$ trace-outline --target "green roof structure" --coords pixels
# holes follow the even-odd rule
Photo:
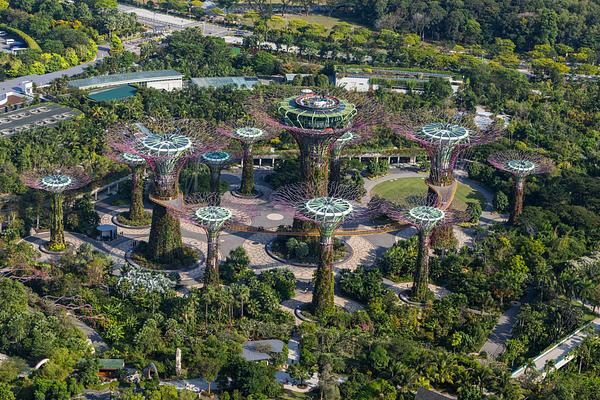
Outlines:
[[[155,70],[153,71],[145,71],[108,75],[97,76],[89,78],[73,80],[69,82],[68,86],[72,88],[83,90],[124,85],[136,83],[144,83],[156,81],[177,80],[182,80],[184,75],[174,70]]]
[[[99,365],[99,370],[110,371],[123,369],[125,365],[124,359],[98,359]]]
[[[326,95],[321,95],[311,91],[306,92],[301,95],[287,98],[280,102],[278,110],[283,119],[285,124],[303,129],[335,129],[344,128],[350,124],[357,111],[355,105],[343,99],[339,99],[335,97]]]

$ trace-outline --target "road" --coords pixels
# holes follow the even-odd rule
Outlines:
[[[47,86],[55,79],[65,76],[70,77],[82,73],[88,66],[93,65],[106,57],[109,53],[109,46],[99,45],[96,58],[92,61],[85,63],[63,70],[41,75],[36,74],[19,77],[8,81],[0,82],[0,93],[17,90],[21,82],[27,80],[32,82],[39,87]]]

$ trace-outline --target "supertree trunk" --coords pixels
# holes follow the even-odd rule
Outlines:
[[[220,180],[220,167],[209,167],[210,171],[210,192],[214,194],[214,199],[211,205],[219,206],[220,202],[220,186],[219,188]]]
[[[144,182],[145,166],[134,166],[131,168],[132,172],[131,193],[131,200],[129,214],[129,220],[136,221],[144,219],[145,213],[143,196],[144,194]]]
[[[514,202],[512,211],[509,218],[509,223],[514,225],[517,221],[519,216],[523,210],[524,188],[525,179],[522,177],[516,176],[515,179],[514,198]]]
[[[66,246],[64,234],[64,225],[63,202],[63,195],[60,193],[53,193],[51,200],[51,216],[50,239],[49,248],[55,250],[63,250]]]
[[[312,197],[320,197],[327,196],[328,192],[329,174],[329,162],[330,158],[329,149],[329,144],[330,140],[318,140],[312,141],[306,140],[298,143],[300,148],[300,165],[301,177],[304,181],[314,192],[309,194]],[[293,229],[298,230],[304,231],[313,229],[315,226],[313,222],[295,218],[293,222]]]
[[[329,180],[333,183],[338,185],[341,180],[341,156],[340,154],[332,153],[330,165],[330,178]]]
[[[419,229],[419,247],[417,265],[414,274],[412,293],[413,298],[419,301],[424,301],[427,299],[429,291],[428,287],[429,279],[429,252],[430,248],[429,239],[429,232],[424,229]]]
[[[312,301],[313,311],[316,316],[321,317],[330,314],[334,308],[334,285],[333,262],[334,258],[333,249],[333,240],[331,236],[321,236],[319,264],[315,274],[315,281]]]
[[[179,219],[171,215],[164,206],[155,203],[153,207],[152,220],[147,251],[147,257],[152,260],[165,264],[171,263],[183,257],[183,246],[180,223]]]
[[[330,158],[329,141],[320,140],[310,143],[305,143],[301,146],[300,163],[302,175],[309,187],[314,188],[314,197],[327,196],[327,192],[329,180],[329,162]]]
[[[219,285],[220,282],[218,266],[218,232],[217,232],[211,230],[207,232],[207,240],[208,242],[206,260],[206,264],[204,276],[204,281],[205,285]]]
[[[433,160],[428,179],[428,183],[434,186],[448,186],[454,183],[455,179],[453,173],[453,169],[442,163],[441,155],[433,155]],[[434,244],[438,247],[446,247],[445,243],[449,243],[454,242],[454,233],[452,227],[448,225],[440,225],[433,228],[435,231],[434,238]],[[438,193],[430,187],[428,187],[428,194],[437,204],[438,200]],[[446,240],[436,240],[439,238],[443,238]]]
[[[240,188],[240,194],[247,196],[253,196],[255,187],[254,178],[254,169],[252,151],[252,144],[248,143],[242,143],[243,149],[242,174],[242,178]]]

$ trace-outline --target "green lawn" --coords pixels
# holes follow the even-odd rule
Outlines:
[[[282,395],[278,398],[281,400],[307,400],[311,398],[307,395],[302,393],[295,392],[288,390],[284,390]]]
[[[427,190],[427,186],[423,178],[413,177],[415,178],[399,178],[383,182],[374,187],[371,192],[371,195],[378,195],[386,199],[394,201],[400,201],[411,195],[418,194],[426,194]],[[463,184],[459,183],[453,203],[454,208],[465,210],[467,202],[479,201],[483,205],[485,200],[482,194]]]

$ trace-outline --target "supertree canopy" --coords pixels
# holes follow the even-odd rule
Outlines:
[[[548,173],[555,167],[553,161],[537,153],[515,150],[508,150],[495,153],[488,158],[488,162],[496,168],[509,173],[513,175],[515,181],[513,205],[509,220],[512,225],[516,222],[523,209],[524,186],[527,176]]]
[[[131,181],[130,204],[128,219],[132,221],[142,221],[145,217],[144,202],[143,198],[144,192],[144,179],[146,162],[144,158],[135,154],[124,152],[108,152],[110,157],[117,162],[128,165],[131,170],[132,177]]]
[[[154,172],[154,189],[151,197],[160,200],[173,200],[179,197],[178,179],[181,169],[188,160],[208,151],[218,149],[223,145],[214,133],[215,127],[207,123],[188,119],[178,120],[148,120],[142,122],[120,124],[113,127],[109,133],[110,146],[124,153],[129,153],[143,158]],[[155,202],[153,210],[152,221],[146,256],[152,260],[164,263],[170,263],[183,257],[183,247],[179,220],[168,214],[164,206]]]
[[[278,104],[277,111],[277,117],[272,117],[263,108],[255,109],[254,116],[257,120],[261,121],[280,130],[286,130],[295,138],[300,150],[300,159],[301,175],[306,183],[315,191],[314,196],[326,196],[329,178],[330,156],[331,149],[335,141],[345,133],[351,130],[357,131],[365,130],[379,122],[377,102],[373,99],[345,94],[353,97],[352,102],[329,95],[315,93],[311,91],[304,91],[301,95],[285,99]]]
[[[251,125],[248,124],[237,127],[225,127],[220,129],[221,133],[240,142],[242,149],[242,175],[239,193],[244,196],[251,196],[255,195],[254,170],[252,148],[255,143],[261,141],[266,140],[277,134],[267,126],[263,126],[254,121]]]
[[[334,309],[334,285],[333,264],[334,260],[333,239],[334,232],[344,221],[355,220],[359,217],[364,217],[367,209],[354,202],[358,195],[358,190],[354,187],[331,187],[328,196],[313,197],[314,189],[305,184],[287,185],[272,194],[272,201],[280,206],[292,208],[295,213],[295,217],[312,222],[318,226],[320,235],[319,260],[315,278],[312,304],[314,313],[318,316],[328,315]]]
[[[460,222],[466,219],[463,213],[453,210],[447,208],[443,205],[438,204],[434,196],[411,196],[403,204],[387,201],[383,201],[380,208],[388,217],[397,222],[406,223],[413,226],[417,229],[419,237],[419,248],[417,261],[417,265],[414,272],[412,294],[415,299],[419,301],[423,301],[427,299],[429,292],[428,286],[429,280],[429,264],[430,242],[431,233],[434,227],[444,225],[451,227],[454,223]]]
[[[203,153],[200,158],[201,162],[207,165],[210,171],[210,190],[213,195],[214,203],[213,205],[220,205],[220,190],[219,186],[220,182],[221,170],[231,161],[231,155],[224,151],[208,151],[210,152]]]
[[[51,193],[51,212],[50,241],[48,245],[49,249],[55,251],[61,251],[66,248],[66,244],[64,236],[63,195],[65,191],[78,189],[87,185],[91,180],[90,176],[85,173],[81,168],[75,167],[64,167],[53,170],[35,170],[24,173],[21,177],[23,184],[31,188],[45,191]]]
[[[407,113],[406,116],[392,116],[391,123],[396,132],[406,138],[416,142],[426,149],[430,159],[430,173],[428,181],[429,185],[440,187],[449,186],[454,183],[453,171],[459,156],[466,150],[477,145],[488,143],[499,138],[504,130],[503,123],[494,123],[484,128],[478,127],[473,121],[472,117],[466,114],[459,114],[449,115],[443,112],[426,110]]]

